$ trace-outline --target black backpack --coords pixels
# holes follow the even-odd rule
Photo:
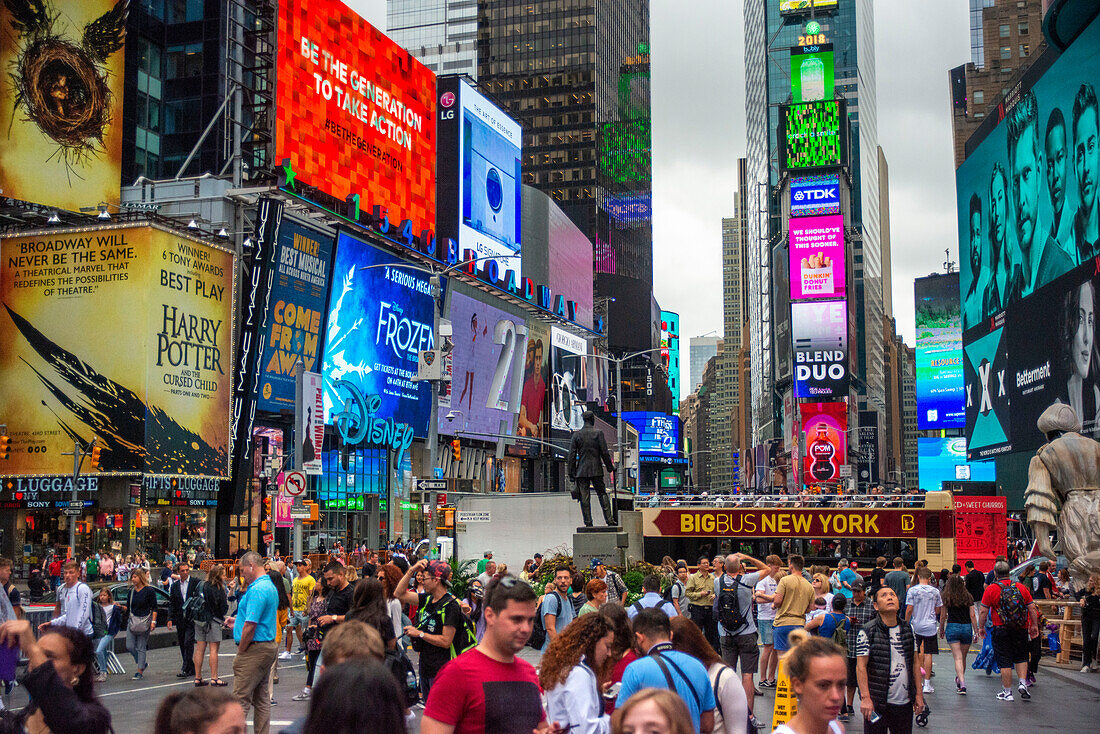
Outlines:
[[[719,581],[719,591],[717,603],[718,620],[722,625],[726,633],[731,635],[748,625],[745,612],[741,609],[738,591],[740,587],[750,588],[741,582],[739,577],[735,579],[732,586],[728,587],[724,584],[726,578],[723,574]]]
[[[680,597],[683,598],[684,588],[683,583],[678,580],[673,580],[673,582],[666,588],[662,594],[662,597],[664,601],[674,604],[673,592],[674,588],[678,586],[681,588]]]
[[[394,677],[398,684],[398,688],[404,693],[406,707],[411,707],[420,701],[418,682],[414,666],[403,650],[386,651],[384,662],[386,667]]]
[[[204,581],[197,589],[184,603],[182,611],[185,620],[205,624],[211,621],[211,616],[206,605],[205,594],[206,583]]]
[[[542,604],[539,604],[536,613],[531,636],[526,645],[536,650],[541,650],[546,640],[546,632],[543,620],[543,613]]]

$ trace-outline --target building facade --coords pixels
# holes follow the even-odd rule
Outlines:
[[[720,337],[699,336],[690,338],[689,347],[689,375],[691,392],[696,392],[702,382],[704,370],[709,360],[718,354],[720,341],[722,341]]]
[[[477,81],[477,44],[478,12],[477,3],[469,0],[387,0],[387,33],[393,40],[412,53],[423,63],[438,74],[463,74]]]

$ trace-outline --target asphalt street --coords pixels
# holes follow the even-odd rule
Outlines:
[[[950,655],[940,654],[935,661],[937,691],[926,697],[932,710],[929,727],[914,731],[983,733],[1052,732],[1097,732],[1097,717],[1100,712],[1100,676],[1042,669],[1031,701],[1000,702],[995,699],[1000,679],[972,671],[967,680],[970,695],[960,696],[955,693]],[[112,713],[115,731],[119,734],[151,734],[156,707],[167,694],[193,685],[192,679],[180,680],[175,677],[180,667],[178,647],[149,651],[149,667],[142,682],[130,680],[135,665],[130,655],[120,654],[119,658],[128,671],[126,676],[112,676],[96,689]],[[272,709],[272,731],[276,732],[308,713],[308,702],[295,702],[290,699],[303,688],[306,674],[304,662],[297,658],[290,661],[280,661],[280,683],[274,686],[275,705]],[[222,643],[219,674],[232,687],[233,644]],[[757,714],[770,725],[774,691],[766,691],[756,702]],[[26,704],[24,689],[17,687],[5,705],[18,707]],[[528,648],[522,656],[536,664],[539,653]],[[847,732],[862,732],[862,723],[852,722],[847,725]],[[421,709],[416,708],[417,723],[410,731],[418,732]]]

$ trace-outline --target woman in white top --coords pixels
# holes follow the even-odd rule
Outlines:
[[[607,674],[615,662],[610,652],[614,648],[615,629],[601,614],[587,614],[575,619],[558,635],[553,639],[541,658],[539,673],[540,684],[546,693],[548,721],[556,723],[573,734],[610,734],[610,717],[606,714],[602,693]]]
[[[686,617],[680,616],[671,619],[672,639],[673,648],[694,657],[706,666],[716,702],[713,730],[703,734],[749,734],[749,713],[746,693],[740,676],[726,664],[708,642],[696,624]]]
[[[396,638],[401,639],[404,628],[402,607],[400,601],[394,597],[394,591],[403,574],[397,566],[391,563],[380,565],[376,572],[376,578],[383,584],[387,611],[393,624]]]
[[[772,734],[844,734],[844,727],[835,720],[843,709],[846,693],[847,671],[846,653],[829,639],[818,637],[809,637],[805,632],[797,631],[791,634],[792,649],[787,653],[782,663],[790,679],[792,689],[798,700],[798,713],[786,723],[775,728]]]

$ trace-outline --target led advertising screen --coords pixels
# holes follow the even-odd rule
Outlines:
[[[838,0],[779,0],[780,11],[780,15],[807,14],[813,9],[818,10],[832,9],[837,7]]]
[[[816,301],[791,303],[791,325],[794,356],[794,373],[795,397],[820,399],[846,396],[849,388],[847,301],[814,302]]]
[[[844,135],[847,122],[843,100],[832,99],[806,103],[788,105],[780,107],[780,125],[779,136],[781,169],[792,170],[838,167],[844,164]]]
[[[805,450],[803,480],[806,483],[840,481],[840,467],[846,463],[847,443],[847,404],[843,402],[818,402],[816,403],[800,403],[799,407],[805,439]]]
[[[915,279],[914,283],[916,334],[916,395],[918,411],[918,427],[921,431],[965,427],[965,388],[963,374],[962,337],[958,271]]]
[[[33,2],[27,1],[0,3],[0,69],[4,71],[0,92],[0,190],[3,196],[73,211],[102,202],[119,203],[123,128],[124,46],[128,6],[115,0],[57,0]],[[139,136],[138,168],[144,170],[144,156],[160,154],[153,150],[155,135],[146,140]]]
[[[261,334],[263,351],[260,363],[263,371],[256,406],[259,410],[277,412],[283,409],[293,410],[295,405],[295,363],[300,357],[306,372],[317,372],[328,285],[328,276],[332,261],[333,238],[305,225],[283,218],[280,224],[276,242],[275,266],[269,299],[269,316],[266,328]]]
[[[0,414],[6,418],[12,451],[2,470],[5,475],[72,474],[73,438],[88,442],[95,438],[102,450],[100,472],[224,478],[229,474],[229,432],[232,385],[235,266],[233,252],[148,225],[53,231],[0,239],[0,394]]]
[[[996,476],[995,462],[991,460],[968,462],[966,441],[965,437],[931,438],[917,438],[919,487],[923,491],[939,491],[943,489],[943,482],[966,481],[995,481]]]
[[[791,176],[790,181],[790,217],[815,216],[840,213],[840,186],[838,174],[825,174],[813,176]]]
[[[587,364],[587,344],[586,340],[556,327],[551,327],[551,340],[552,370],[550,389],[550,412],[551,428],[560,431],[575,431],[583,427],[583,414],[586,410]]]
[[[678,455],[678,451],[680,432],[680,420],[678,416],[661,413],[640,411],[624,411],[622,415],[623,420],[636,428],[639,435],[639,451],[641,456],[663,456],[674,457]]]
[[[389,420],[410,426],[417,437],[426,435],[431,402],[429,382],[416,382],[419,351],[434,349],[433,314],[434,303],[427,273],[400,266],[406,263],[342,231],[338,236],[323,354],[324,407],[326,423],[332,423],[338,414],[346,411],[349,400],[360,396],[369,402],[378,397],[372,416],[351,415],[351,419],[357,421],[367,418],[378,423]]]
[[[1100,177],[1100,150],[1097,146],[1097,89],[1100,85],[1100,21],[1094,22],[1030,87],[1027,78],[1014,106],[996,110],[1006,118],[990,130],[957,170],[957,202],[963,320],[964,332],[1079,264],[1100,253],[1097,182]]]
[[[437,194],[438,217],[437,236],[450,238],[457,242],[461,252],[472,250],[480,257],[496,257],[501,273],[511,268],[519,275],[522,249],[521,155],[522,135],[520,125],[460,77],[447,77],[438,84],[438,171]]]
[[[845,238],[842,214],[825,216],[789,219],[790,297],[794,300],[813,298],[841,298],[845,297],[846,277]]]
[[[963,364],[966,395],[966,433],[969,460],[982,459],[1013,451],[1010,436],[1010,406],[1007,381],[1008,359],[1003,315],[967,333],[963,351]]]
[[[858,480],[862,487],[877,485],[880,480],[879,467],[880,435],[879,418],[878,411],[859,411],[859,425],[857,433],[857,437],[860,456],[858,462]]]
[[[834,62],[832,44],[819,44],[821,45],[795,47],[791,48],[791,70],[792,101],[797,103],[831,99],[834,95]]]
[[[435,228],[436,164],[436,82],[434,73],[339,0],[297,0],[279,3],[275,143],[275,164],[289,158],[287,189],[299,191],[303,182],[342,200],[356,195],[363,210],[380,205],[393,225],[409,219],[413,232]]]
[[[527,352],[527,335],[524,320],[456,291],[450,298],[448,317],[452,324],[453,336],[451,398],[449,406],[439,408],[440,433],[450,435],[465,433],[485,434],[487,440],[496,439],[492,434],[512,435],[521,397],[523,368]]]

